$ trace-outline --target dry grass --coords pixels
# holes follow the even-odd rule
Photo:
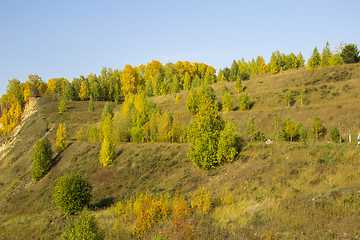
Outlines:
[[[58,158],[48,175],[38,183],[33,182],[30,175],[33,146],[37,139],[47,135],[52,143],[59,122],[67,123],[69,139],[74,140],[78,130],[89,123],[99,124],[104,102],[95,102],[95,113],[88,113],[88,102],[67,102],[69,111],[59,115],[57,102],[48,96],[39,99],[36,112],[25,120],[11,149],[0,161],[0,239],[35,239],[40,236],[46,239],[58,239],[67,221],[53,202],[51,194],[57,178],[71,171],[80,172],[94,185],[91,211],[97,216],[100,226],[106,230],[107,239],[120,239],[113,228],[114,220],[112,204],[145,191],[164,194],[170,197],[177,193],[184,195],[186,199],[193,199],[202,187],[209,191],[213,206],[209,214],[204,216],[194,214],[190,222],[196,232],[196,239],[265,239],[270,237],[281,239],[359,239],[359,219],[360,147],[355,145],[326,143],[329,139],[328,134],[317,143],[276,143],[268,145],[261,143],[248,143],[241,152],[238,160],[207,171],[198,168],[187,159],[188,144],[151,143],[137,144],[133,143],[119,144],[115,146],[116,158],[112,166],[104,169],[99,162],[100,143],[76,142],[72,140],[70,145]],[[360,131],[358,107],[360,102],[360,64],[307,71],[303,69],[287,71],[274,75],[269,74],[256,76],[243,83],[255,103],[250,111],[237,110],[223,115],[238,125],[240,133],[244,134],[244,125],[249,116],[255,116],[257,126],[269,136],[272,132],[271,120],[277,114],[283,119],[290,117],[297,123],[302,122],[308,129],[315,114],[323,119],[328,132],[335,126],[340,126],[344,132],[343,138],[347,140],[349,127],[354,134]],[[161,109],[180,114],[185,124],[191,119],[185,106],[188,91],[180,91],[180,102],[175,104],[174,96],[168,95],[152,98]],[[286,88],[298,92],[304,87],[309,89],[306,106],[300,107],[299,96],[295,96],[295,104],[289,108],[281,97]],[[233,83],[215,83],[213,87],[219,99],[224,84],[228,85],[236,101]],[[221,197],[227,192],[232,195],[234,203],[230,205],[221,205]],[[156,226],[145,239],[150,239],[168,226]],[[121,105],[114,105],[117,111]]]

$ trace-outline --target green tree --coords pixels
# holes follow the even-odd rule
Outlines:
[[[78,218],[75,222],[71,221],[70,220],[61,236],[63,240],[77,240],[81,239],[92,240],[101,240],[105,239],[105,234],[103,230],[99,228],[98,224],[94,216],[89,213],[88,211],[84,211]]]
[[[239,71],[238,65],[234,59],[233,62],[231,66],[230,72],[229,81],[235,81],[238,75],[238,71]]]
[[[340,143],[340,130],[336,127],[334,128],[330,131],[330,136],[333,141],[337,143]]]
[[[257,132],[256,130],[255,119],[254,117],[249,117],[247,122],[246,125],[246,130],[249,140],[252,142],[256,140]]]
[[[301,105],[302,107],[307,98],[306,95],[306,89],[301,89],[300,94],[300,99]]]
[[[14,79],[8,81],[7,92],[8,97],[10,101],[10,103],[18,102],[20,105],[24,101],[23,88],[20,81],[14,78]]]
[[[239,108],[242,110],[249,110],[251,108],[252,102],[248,93],[247,92],[244,92],[240,93],[238,98]]]
[[[199,109],[198,113],[196,114],[196,118],[191,121],[190,126],[189,133],[191,145],[191,149],[188,154],[191,161],[203,168],[208,169],[216,166],[219,162],[217,158],[217,152],[220,133],[223,129],[224,123],[218,114],[215,104],[211,102],[208,98],[202,98],[200,102]]]
[[[289,108],[292,104],[294,100],[294,95],[292,91],[291,90],[287,90],[289,91],[286,91],[284,95],[284,99],[287,103],[287,104]]]
[[[83,210],[82,209],[89,204],[91,199],[91,195],[92,185],[81,176],[73,173],[61,177],[58,179],[53,193],[54,200],[58,207],[62,211],[66,214],[73,214]]]
[[[308,139],[308,131],[306,130],[304,125],[302,124],[304,123],[300,123],[297,128],[298,128],[299,136],[300,140],[304,143],[306,143]]]
[[[93,98],[91,94],[88,107],[88,111],[90,112],[94,112],[95,110],[94,103],[93,102]]]
[[[67,106],[65,100],[61,100],[58,107],[59,113],[62,113],[67,111]]]
[[[237,94],[238,93],[242,92],[243,90],[242,81],[239,75],[236,79],[235,84]]]
[[[197,112],[198,111],[199,99],[198,95],[194,89],[192,88],[188,94],[187,100],[186,102],[186,106],[190,114],[195,115]]]
[[[324,134],[325,130],[322,119],[318,116],[317,115],[313,118],[312,123],[312,125],[311,130],[314,136],[316,141],[318,141],[318,138]]]
[[[114,115],[113,108],[109,102],[106,102],[105,106],[104,106],[101,118],[102,123],[109,114],[111,116],[111,119]]]
[[[66,130],[63,124],[59,124],[56,134],[56,142],[55,146],[58,152],[62,152],[67,147],[66,138]]]
[[[217,156],[218,163],[224,162],[225,161],[232,162],[238,154],[240,145],[238,134],[234,126],[230,123],[226,123],[224,129],[220,134],[218,147]]]
[[[281,134],[282,130],[282,122],[279,116],[277,115],[275,115],[273,121],[273,126],[274,130],[273,134],[273,138],[275,141],[279,141],[281,138],[282,132]]]
[[[321,65],[322,67],[326,67],[330,66],[330,59],[332,58],[332,54],[329,47],[329,43],[327,41],[326,46],[323,50],[323,51],[321,55]]]
[[[309,60],[309,65],[311,69],[313,69],[318,68],[321,64],[321,56],[319,52],[318,51],[317,47],[315,47],[313,51],[313,53],[310,59]]]
[[[360,61],[359,51],[357,47],[357,45],[353,44],[347,44],[342,50],[340,54],[341,58],[342,58],[344,63],[348,64],[352,63],[356,63]]]
[[[230,92],[225,92],[222,96],[222,107],[224,111],[232,111],[233,109],[233,101],[232,96]]]
[[[49,171],[51,166],[52,158],[52,151],[50,142],[49,142],[48,138],[44,138],[40,140],[39,140],[35,143],[33,155],[32,177],[35,181],[38,181],[44,177]]]

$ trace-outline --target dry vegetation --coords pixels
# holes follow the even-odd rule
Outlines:
[[[131,234],[120,233],[114,226],[117,218],[114,207],[118,201],[124,201],[141,193],[149,193],[173,199],[178,195],[183,196],[189,206],[202,189],[209,192],[211,207],[208,214],[192,210],[186,221],[194,231],[194,239],[360,239],[360,186],[360,147],[346,142],[341,145],[330,142],[329,131],[336,126],[344,131],[343,139],[347,139],[349,127],[354,138],[360,130],[360,111],[360,64],[339,66],[316,70],[291,70],[274,75],[266,74],[253,77],[243,83],[254,102],[253,108],[248,111],[237,110],[222,115],[237,125],[241,134],[245,139],[245,123],[250,116],[255,116],[256,125],[270,137],[272,133],[272,120],[276,113],[283,119],[289,117],[297,123],[302,122],[308,130],[314,115],[320,115],[328,132],[317,144],[311,139],[307,144],[282,142],[268,145],[260,142],[248,143],[242,150],[237,161],[209,170],[200,169],[187,159],[188,144],[152,143],[137,144],[125,143],[115,145],[115,160],[111,167],[103,167],[99,162],[100,143],[76,142],[76,134],[80,128],[89,124],[99,124],[104,103],[95,101],[95,113],[88,113],[88,102],[67,102],[68,111],[61,114],[57,111],[58,103],[50,96],[41,97],[35,106],[36,111],[24,120],[14,142],[14,135],[4,140],[2,147],[13,140],[12,145],[0,153],[0,239],[59,239],[67,220],[54,204],[51,194],[57,178],[71,171],[79,172],[94,185],[91,212],[97,217],[100,227],[106,231],[106,239],[117,239],[132,238]],[[35,141],[46,135],[54,146],[56,127],[61,122],[66,124],[70,142],[69,147],[55,158],[55,162],[47,176],[36,184],[31,178],[32,152]],[[182,90],[178,104],[172,94],[153,98],[161,110],[169,110],[181,116],[184,123],[192,119],[185,107],[187,92]],[[180,238],[180,234],[176,235],[166,231],[173,226],[170,220],[157,223],[143,235],[145,239],[156,237]],[[213,85],[220,102],[223,84],[228,85],[236,102],[235,84],[221,82]],[[295,92],[295,101],[290,108],[282,97],[287,88]],[[299,93],[303,88],[307,90],[305,105],[300,107]],[[121,104],[114,105],[117,112]]]

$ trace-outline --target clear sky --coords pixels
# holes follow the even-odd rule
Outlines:
[[[102,67],[110,67],[114,69],[122,69],[127,64],[137,66],[157,59],[163,63],[180,61],[202,62],[211,65],[217,69],[231,66],[232,61],[243,57],[247,60],[262,55],[268,62],[273,51],[302,53],[305,58],[309,58],[315,46],[321,51],[328,40],[331,50],[342,42],[360,44],[360,30],[359,21],[360,0],[325,1],[309,0],[300,1],[292,0],[276,1],[254,0],[250,1],[210,0],[153,1],[137,0],[132,1],[90,0],[0,0],[0,95],[5,93],[8,80],[15,78],[25,83],[29,74],[38,74],[44,81],[56,77],[64,77],[71,81],[75,77],[92,73],[99,74]]]

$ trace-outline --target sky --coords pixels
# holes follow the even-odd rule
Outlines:
[[[324,1],[311,0],[295,1],[267,1],[263,0],[235,1],[226,0],[216,1],[211,0],[151,1],[140,0],[128,1],[103,0],[99,1],[86,0],[0,0],[0,95],[4,94],[9,80],[13,77],[25,83],[29,74],[37,74],[45,81],[52,78],[65,77],[70,81],[74,78],[92,73],[99,74],[102,68],[123,69],[126,64],[137,66],[156,60],[164,63],[181,61],[202,62],[218,69],[231,66],[232,61],[241,59],[250,60],[261,54],[268,63],[272,53],[277,50],[285,54],[301,52],[306,59],[310,57],[315,46],[321,51],[328,41],[332,50],[342,42],[357,44],[360,48],[360,37],[358,13],[360,8],[360,0]]]

